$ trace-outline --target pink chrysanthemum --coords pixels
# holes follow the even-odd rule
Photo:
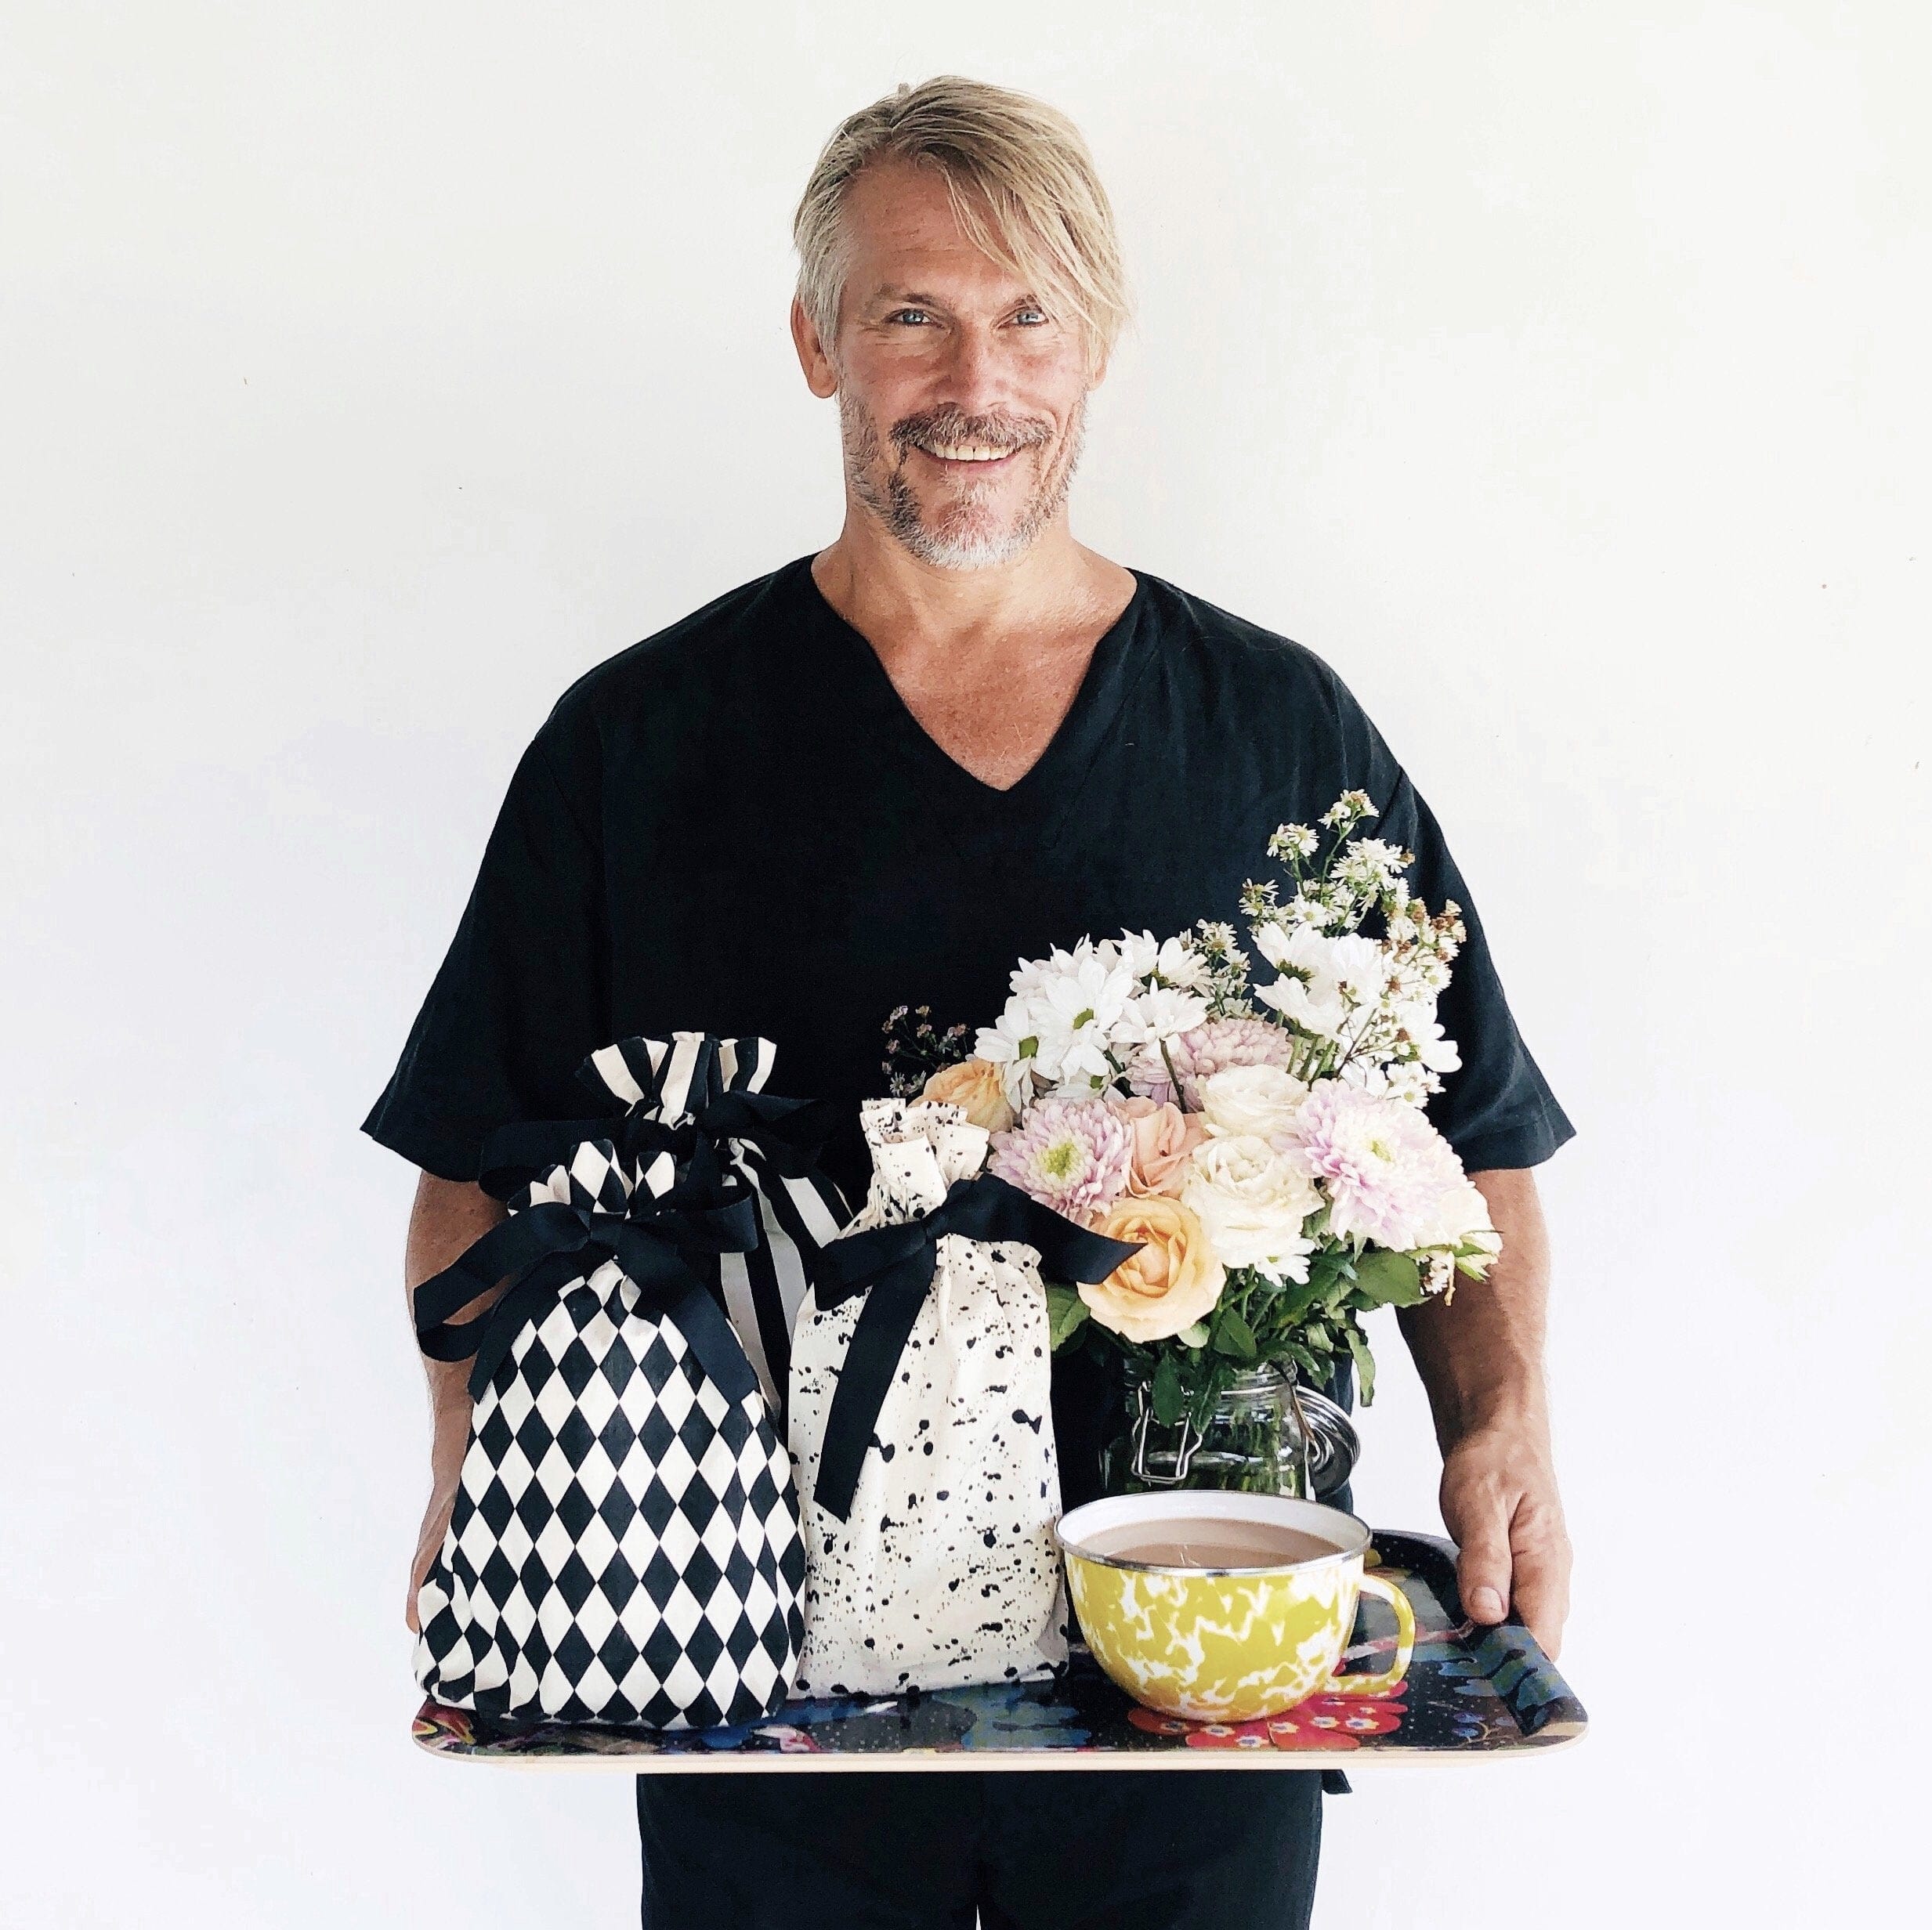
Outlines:
[[[1287,1068],[1293,1042],[1281,1026],[1259,1018],[1237,1017],[1209,1020],[1168,1042],[1167,1052],[1183,1087],[1180,1103],[1186,1111],[1198,1111],[1201,1107],[1200,1082],[1216,1072],[1238,1066],[1268,1064]],[[1163,1103],[1174,1100],[1171,1081],[1158,1046],[1147,1047],[1128,1071],[1131,1089]]]
[[[1085,1224],[1124,1193],[1129,1173],[1132,1138],[1130,1126],[1102,1103],[1045,1098],[1030,1107],[1014,1128],[992,1137],[989,1169],[1066,1217]]]
[[[1402,1101],[1333,1081],[1319,1085],[1297,1111],[1290,1130],[1290,1155],[1319,1182],[1330,1202],[1329,1231],[1344,1239],[1363,1238],[1395,1251],[1408,1251],[1431,1239],[1443,1218],[1446,1202],[1467,1184],[1455,1152],[1417,1108]]]

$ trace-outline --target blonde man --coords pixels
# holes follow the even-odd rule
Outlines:
[[[1554,1652],[1565,1612],[1568,1556],[1550,1455],[1540,1359],[1547,1257],[1531,1169],[1572,1131],[1512,1024],[1467,892],[1428,809],[1340,680],[1311,652],[1077,543],[1066,509],[1087,412],[1128,310],[1109,201],[1077,130],[1047,105],[950,76],[897,91],[848,119],[824,148],[795,215],[800,271],[791,332],[808,385],[839,407],[845,509],[839,536],[595,667],[565,692],[519,761],[462,922],[367,1130],[423,1169],[407,1253],[411,1285],[443,1267],[502,1210],[474,1184],[483,1139],[508,1120],[575,1114],[574,1067],[610,1039],[682,1028],[772,1038],[788,1091],[848,1102],[841,1176],[863,1191],[857,1101],[882,1089],[881,1025],[895,1007],[928,1004],[941,1025],[990,1020],[1015,959],[1125,927],[1168,931],[1237,914],[1237,894],[1279,822],[1312,821],[1345,789],[1365,790],[1382,811],[1377,833],[1414,850],[1420,894],[1463,904],[1470,934],[1442,1014],[1464,1059],[1431,1114],[1477,1176],[1506,1245],[1489,1287],[1405,1317],[1445,1455],[1441,1494],[1471,1614],[1495,1622],[1511,1601]],[[1144,1773],[639,1778],[647,1925],[861,1925],[1192,1926],[1306,1923],[1312,1893],[1322,1797],[1315,1772],[1241,1777]],[[461,1368],[432,1364],[434,1482],[410,1600],[447,1523],[469,1414]],[[1057,1378],[1054,1410],[1068,1505],[1092,1492],[1101,1390],[1074,1369]]]

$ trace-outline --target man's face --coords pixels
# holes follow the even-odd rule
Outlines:
[[[1080,450],[1090,377],[1080,323],[1050,290],[1026,288],[974,246],[955,222],[943,181],[931,171],[895,163],[870,169],[853,184],[845,212],[850,251],[833,374],[837,381],[846,473],[852,493],[911,554],[936,566],[964,570],[1004,563],[1020,555],[1062,509]]]

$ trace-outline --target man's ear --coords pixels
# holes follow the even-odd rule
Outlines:
[[[811,392],[821,399],[836,395],[839,385],[837,371],[801,301],[795,295],[791,305],[790,322],[791,332],[801,367]]]

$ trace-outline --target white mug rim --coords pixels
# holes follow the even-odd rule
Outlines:
[[[1291,1497],[1227,1491],[1177,1489],[1108,1497],[1083,1504],[1062,1515],[1055,1524],[1055,1541],[1065,1556],[1102,1567],[1182,1577],[1279,1575],[1315,1569],[1333,1563],[1360,1562],[1372,1540],[1372,1531],[1359,1516],[1326,1504]],[[1293,1530],[1330,1544],[1327,1552],[1296,1559],[1249,1565],[1203,1567],[1143,1561],[1108,1554],[1083,1544],[1081,1538],[1127,1526],[1152,1525],[1178,1517],[1245,1522]]]

